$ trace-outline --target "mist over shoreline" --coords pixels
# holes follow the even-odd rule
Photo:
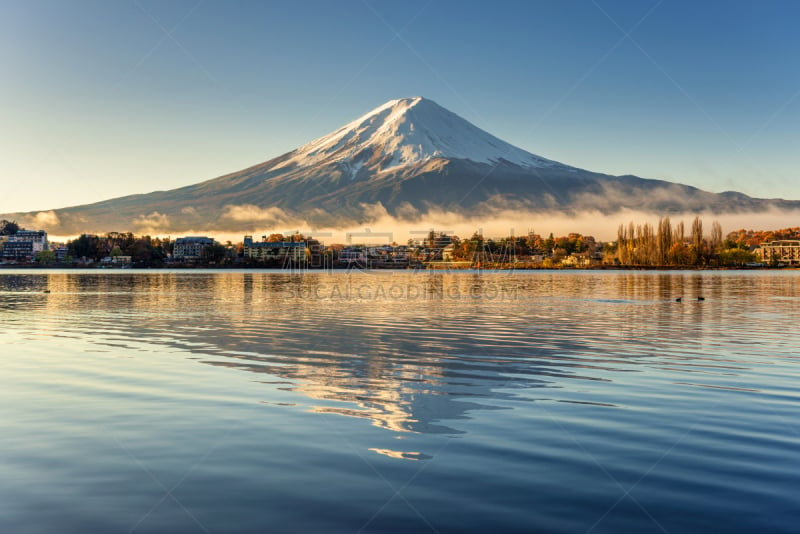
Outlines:
[[[228,218],[214,221],[186,230],[180,230],[170,227],[169,217],[161,214],[143,215],[140,220],[146,223],[125,228],[97,228],[87,223],[87,230],[76,233],[60,232],[58,224],[41,224],[53,241],[67,241],[83,233],[102,234],[113,231],[172,238],[193,235],[205,235],[221,241],[240,242],[245,234],[256,238],[273,233],[310,235],[328,243],[404,243],[411,239],[419,239],[432,230],[468,238],[477,232],[486,237],[520,236],[535,233],[545,236],[551,233],[557,236],[572,233],[593,236],[600,241],[615,241],[619,224],[657,224],[659,218],[668,216],[673,224],[682,221],[688,225],[697,215],[708,225],[714,221],[719,222],[726,234],[738,229],[768,230],[791,227],[800,225],[800,210],[772,210],[761,212],[722,214],[707,212],[695,212],[660,214],[633,210],[623,210],[610,214],[592,210],[571,214],[560,212],[498,210],[487,216],[477,214],[470,216],[442,210],[408,216],[391,215],[380,205],[371,206],[363,220],[344,222],[340,225],[316,225],[301,217],[292,216],[278,209],[270,208],[263,210],[253,207],[238,207],[239,220]],[[31,227],[44,221],[41,216],[18,220],[22,226]]]

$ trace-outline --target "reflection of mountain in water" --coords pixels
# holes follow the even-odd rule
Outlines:
[[[563,380],[611,380],[610,372],[630,371],[655,354],[625,352],[624,337],[636,337],[640,348],[650,333],[649,317],[668,322],[686,313],[708,313],[709,307],[675,307],[672,295],[703,290],[679,275],[650,278],[616,275],[612,284],[601,276],[517,275],[369,273],[325,274],[167,272],[145,273],[107,273],[0,276],[0,290],[4,295],[0,313],[14,309],[13,302],[49,310],[52,324],[39,326],[59,331],[59,335],[92,334],[91,339],[108,346],[161,345],[208,356],[202,362],[259,374],[259,381],[301,393],[312,401],[314,411],[369,419],[374,425],[398,432],[459,433],[454,422],[468,417],[471,410],[500,409],[506,400],[536,400],[530,390],[553,393]],[[628,331],[606,331],[603,312],[618,306],[638,306],[642,322],[628,325]],[[61,310],[81,310],[83,323],[58,322]],[[603,399],[589,398],[565,399],[603,405]],[[50,294],[34,293],[49,288]]]

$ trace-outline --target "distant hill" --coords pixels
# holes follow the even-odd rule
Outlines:
[[[543,158],[498,139],[432,101],[417,97],[392,100],[329,134],[267,162],[191,186],[124,197],[42,213],[13,213],[0,216],[64,235],[90,231],[123,230],[161,232],[214,231],[241,231],[253,228],[267,228],[298,221],[317,227],[344,227],[368,222],[377,211],[411,221],[424,220],[425,213],[445,211],[476,218],[489,217],[498,210],[547,211],[574,213],[590,210],[608,214],[627,209],[663,214],[760,212],[772,209],[800,209],[800,201],[752,198],[737,192],[713,193],[677,183],[629,176],[612,176],[588,171]]]

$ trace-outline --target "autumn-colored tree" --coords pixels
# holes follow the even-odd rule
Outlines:
[[[609,264],[613,264],[615,260],[619,261],[617,254],[618,248],[618,243],[611,242],[607,242],[603,244],[602,256],[603,258],[603,263]]]
[[[785,240],[783,239],[795,240],[800,239],[800,227],[792,227],[776,230],[759,230],[759,231],[740,229],[729,233],[726,240],[730,243],[734,243],[736,247],[744,249],[750,249],[763,243],[775,240]]]
[[[671,246],[668,252],[668,261],[670,265],[685,265],[689,263],[689,257],[687,249],[684,244],[678,242],[674,242]]]
[[[582,252],[596,253],[598,245],[596,240],[594,236],[581,236],[582,248]]]
[[[657,256],[657,251],[656,238],[653,227],[650,223],[646,223],[642,226],[639,246],[640,250],[641,264],[649,266],[656,265],[658,261]]]
[[[542,243],[542,247],[546,253],[548,253],[552,250],[554,246],[555,240],[553,233],[550,233],[548,238],[544,239]]]
[[[631,253],[633,236],[629,234],[628,227],[622,224],[618,227],[617,246],[617,258],[621,265],[625,265],[630,264],[632,261]]]
[[[723,249],[723,238],[722,227],[718,221],[713,221],[712,225],[711,234],[709,241],[709,257],[716,260],[718,256]]]
[[[703,226],[702,221],[699,216],[696,216],[692,223],[691,233],[690,260],[690,264],[695,265],[700,265],[705,263],[706,255],[703,236]]]
[[[552,258],[553,262],[557,263],[559,262],[568,255],[566,249],[557,246],[553,250],[551,258]]]
[[[460,259],[476,262],[485,262],[484,239],[482,234],[478,232],[475,232],[470,239],[464,242],[462,246],[464,248]]]
[[[526,243],[528,250],[532,253],[536,251],[542,251],[544,247],[543,242],[544,241],[541,235],[530,232],[526,239]]]
[[[684,222],[680,221],[674,228],[672,241],[681,245],[682,247],[686,242],[685,233]]]
[[[672,229],[669,217],[665,217],[659,219],[657,238],[657,263],[660,265],[667,265],[670,263],[669,258],[669,252],[672,246]]]

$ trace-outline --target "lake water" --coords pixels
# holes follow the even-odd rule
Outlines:
[[[4,271],[0,280],[0,533],[486,532],[799,532],[800,518],[800,272],[380,272],[294,273],[275,271]]]

